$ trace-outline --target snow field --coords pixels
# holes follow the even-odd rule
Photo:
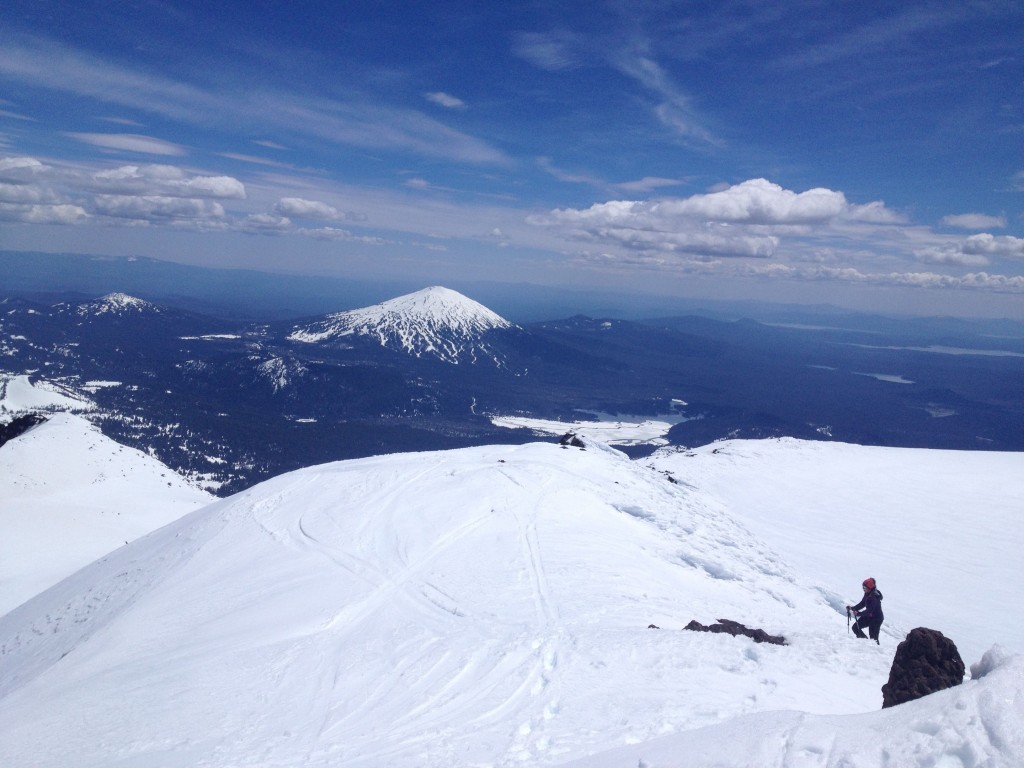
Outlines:
[[[962,766],[986,768],[1021,765],[1024,704],[1021,657],[1009,652],[989,656],[985,678],[904,707],[878,712],[896,638],[886,635],[881,647],[848,636],[839,592],[846,586],[791,567],[772,539],[753,536],[726,500],[678,471],[678,482],[597,444],[584,450],[537,444],[372,458],[302,469],[212,504],[111,553],[0,619],[0,758],[9,766],[384,766],[633,766]],[[679,631],[693,618],[707,624],[724,617],[788,637],[789,646],[758,645],[744,638]]]
[[[685,452],[660,452],[649,462],[724,504],[733,516],[776,550],[803,578],[837,594],[840,606],[860,599],[860,581],[869,576],[875,577],[884,596],[884,634],[893,646],[914,626],[936,628],[955,641],[966,664],[976,661],[995,643],[1023,651],[1024,613],[1019,587],[1024,580],[1024,454],[884,448],[788,439],[756,441],[726,441]]]

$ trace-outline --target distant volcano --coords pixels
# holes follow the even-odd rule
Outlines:
[[[377,339],[382,346],[419,357],[435,357],[448,363],[473,362],[490,360],[501,366],[501,356],[487,342],[487,336],[495,331],[512,329],[516,326],[484,306],[455,291],[439,286],[434,286],[369,307],[332,314],[317,322],[295,328],[288,338],[294,341],[317,343],[352,337],[368,337]]]

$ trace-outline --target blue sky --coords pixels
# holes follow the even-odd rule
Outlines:
[[[356,277],[406,277],[444,285],[471,279],[616,289],[626,293],[830,303],[896,312],[1024,316],[1024,7],[1017,1],[873,4],[845,2],[315,2],[129,3],[8,0],[0,11],[0,248],[155,256],[189,263]]]

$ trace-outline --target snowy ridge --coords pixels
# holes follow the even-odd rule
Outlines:
[[[418,357],[433,356],[450,363],[475,362],[480,358],[491,359],[500,364],[500,359],[483,340],[483,336],[492,330],[513,328],[513,324],[482,305],[453,290],[435,286],[369,307],[333,314],[316,323],[295,329],[288,338],[294,341],[314,343],[356,335],[374,338],[384,347],[400,350]]]
[[[214,500],[154,458],[114,442],[80,416],[60,413],[0,447],[0,586],[0,615],[108,552]]]
[[[946,755],[961,756],[960,765],[1010,768],[1024,758],[1024,710],[1019,655],[994,650],[978,680],[921,702],[878,713],[892,651],[909,627],[897,594],[880,647],[848,637],[840,595],[863,577],[860,561],[841,584],[795,570],[737,520],[733,511],[678,469],[673,479],[593,443],[584,450],[536,444],[378,457],[301,469],[204,508],[113,553],[0,619],[0,724],[7,766],[40,766],[113,764],[405,767],[548,765],[637,766],[823,766],[942,765]],[[731,618],[788,637],[788,646],[760,646],[745,639],[679,631],[691,619]],[[926,574],[928,565],[908,557],[891,567]],[[960,553],[971,559],[985,550],[965,537]],[[1020,576],[1017,559],[1003,564],[1005,579]]]

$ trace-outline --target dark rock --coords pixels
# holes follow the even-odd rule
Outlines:
[[[648,625],[648,629],[661,629],[658,626],[652,623],[653,624]]]
[[[954,643],[937,630],[920,627],[912,630],[897,648],[888,681],[882,688],[884,708],[914,700],[929,694],[961,684],[965,671],[965,666]]]
[[[769,634],[762,629],[751,629],[738,622],[724,619],[719,619],[717,624],[705,626],[694,620],[683,628],[687,630],[716,633],[725,633],[734,636],[742,636],[747,637],[758,643],[767,643],[779,645],[786,645],[785,637],[781,636],[774,636]]]
[[[569,432],[562,436],[559,441],[559,444],[564,447],[573,446],[571,447],[585,448],[585,444],[575,433]]]
[[[46,418],[37,414],[27,414],[15,418],[6,424],[0,424],[0,446],[19,436],[35,426],[45,421]]]

